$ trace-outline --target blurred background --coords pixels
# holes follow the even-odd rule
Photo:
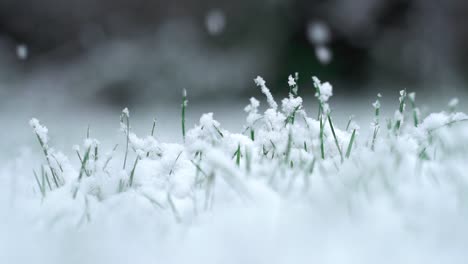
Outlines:
[[[119,110],[126,106],[148,116],[161,116],[160,112],[173,114],[167,117],[168,122],[178,115],[182,88],[188,90],[193,115],[197,116],[203,112],[238,112],[239,117],[225,117],[232,123],[243,119],[241,110],[246,103],[246,96],[261,96],[252,80],[258,75],[263,76],[275,94],[287,95],[287,75],[296,72],[300,73],[300,94],[313,96],[311,76],[316,75],[334,85],[335,99],[346,112],[344,120],[349,112],[359,114],[359,107],[365,108],[371,118],[370,104],[379,91],[396,102],[398,95],[396,91],[406,88],[420,92],[427,102],[445,105],[451,97],[461,97],[467,92],[468,46],[468,2],[464,0],[238,0],[170,0],[0,0],[0,118],[22,128],[32,115],[49,117],[59,127],[68,125],[62,120],[86,120],[101,125],[108,112],[118,117]]]
[[[290,73],[299,72],[304,84],[310,85],[310,75],[316,75],[334,83],[337,92],[355,95],[377,87],[397,90],[407,86],[427,90],[444,90],[465,84],[468,65],[468,2],[463,0],[260,0],[200,0],[196,1],[180,0],[0,0],[0,81],[2,98],[38,93],[71,96],[75,99],[112,104],[129,104],[145,101],[152,102],[178,97],[183,88],[188,89],[192,97],[242,96],[251,93],[253,86],[252,79],[258,74],[266,78],[272,88],[286,89],[286,78]]]

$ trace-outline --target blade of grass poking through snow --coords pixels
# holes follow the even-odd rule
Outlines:
[[[395,128],[395,132],[398,133],[400,129],[403,119],[403,115],[405,108],[406,104],[405,103],[407,95],[406,88],[405,90],[401,90],[400,93],[399,102],[400,102],[398,111],[395,114],[396,123]]]
[[[73,148],[74,151],[75,149],[75,152],[77,155],[79,159],[80,163],[82,163],[82,158],[80,154],[80,146],[78,145],[74,145]]]
[[[181,120],[182,132],[183,140],[185,143],[186,129],[186,125],[185,123],[186,119],[185,119],[187,103],[188,103],[187,96],[187,92],[185,88],[183,91],[183,95],[181,115]]]
[[[213,172],[212,172],[207,179],[206,189],[205,196],[205,204],[204,208],[205,210],[212,209],[213,207],[215,195],[214,190],[215,185],[216,181],[215,173]]]
[[[328,115],[328,119],[329,123],[335,143],[340,155],[341,160],[343,163],[343,154],[341,149],[337,138],[336,135],[330,115]]]
[[[269,105],[271,109],[276,110],[278,109],[278,105],[274,99],[269,89],[266,85],[266,83],[264,79],[262,77],[258,76],[254,79],[254,81],[258,87],[260,87],[262,92],[266,97],[267,98],[267,102]]]
[[[276,152],[276,146],[272,140],[270,138],[270,142],[273,148],[272,155],[272,159],[273,159]]]
[[[91,146],[89,146],[83,158],[83,161],[82,161],[80,170],[78,180],[80,181],[83,176],[83,172],[84,174],[86,170],[86,165],[89,159],[90,154],[91,150]]]
[[[129,141],[130,125],[129,112],[128,108],[124,108],[122,111],[122,113],[120,119],[121,129],[126,135],[126,146],[124,160],[123,165],[123,169],[125,169],[128,155],[129,147]]]
[[[328,103],[329,98],[334,94],[332,93],[333,89],[332,86],[328,82],[322,83],[316,76],[312,77],[314,87],[316,91],[315,96],[319,102],[319,109],[318,118],[320,122],[320,137],[321,151],[321,155],[322,159],[325,159],[324,146],[324,128],[325,124],[324,115],[328,115],[330,111]]]
[[[51,164],[50,157],[49,159],[48,144],[47,146],[48,140],[48,129],[44,126],[40,125],[39,120],[32,118],[29,123],[37,137],[37,138],[42,149],[48,166],[51,172],[56,187],[59,187],[59,183],[58,176],[55,171]]]
[[[296,71],[294,78],[293,77],[292,75],[289,75],[288,80],[288,85],[290,89],[290,94],[294,95],[292,96],[297,96],[298,94],[298,90],[299,88],[297,83],[299,79],[299,75]]]
[[[261,120],[261,116],[262,115],[258,114],[258,108],[260,104],[260,102],[254,98],[252,98],[254,97],[250,98],[250,103],[244,109],[244,111],[248,113],[246,120],[246,129],[250,129],[250,137],[252,141],[255,141],[255,134],[254,125],[260,118]]]
[[[213,125],[213,126],[217,132],[221,137],[224,137],[224,135],[219,128],[215,125]]]
[[[240,145],[239,143],[236,151],[236,165],[239,166],[240,166],[241,153],[240,149]]]
[[[109,163],[112,159],[116,149],[117,149],[118,145],[119,144],[116,144],[113,149],[111,155],[109,155],[109,156],[104,164],[103,169],[101,170],[105,171]]]
[[[295,119],[297,111],[301,108],[301,105],[297,105],[299,106],[296,106],[291,114],[286,118],[285,123],[285,127],[288,123],[293,124],[295,123]]]
[[[174,171],[175,166],[181,155],[183,151],[181,151],[177,156],[173,164],[169,173],[169,175],[172,175]]]
[[[153,123],[151,131],[151,137],[154,137],[154,133],[156,125],[156,119],[153,119]],[[146,155],[146,157],[149,157],[150,153],[149,150]]]
[[[153,119],[153,123],[151,131],[151,136],[154,137],[154,135],[156,124],[156,119]]]
[[[94,149],[94,158],[95,164],[97,164],[98,158],[98,151],[99,153],[98,149],[98,145],[97,143]]]
[[[45,170],[43,165],[42,167],[41,165],[41,175],[42,179],[46,179],[46,181],[50,191],[52,190],[52,186],[49,179],[48,175]]]
[[[320,115],[319,121],[320,123],[320,142],[321,158],[324,159],[325,159],[324,146],[324,128],[323,115]]]
[[[169,192],[167,194],[167,199],[168,203],[170,206],[171,210],[173,213],[175,219],[177,223],[180,223],[181,221],[181,217],[173,201]]]
[[[45,197],[45,186],[44,177],[42,177],[42,185],[41,182],[40,183],[39,179],[36,172],[33,169],[33,173],[37,184],[42,195],[42,197]]]
[[[416,106],[415,101],[416,94],[413,92],[408,94],[408,97],[411,104],[413,115],[413,119],[414,125],[416,128],[419,124],[419,110]]]
[[[245,148],[245,158],[246,170],[249,174],[251,170],[251,157],[250,148],[246,147]]]
[[[138,155],[135,160],[134,165],[130,174],[129,182],[129,186],[132,187],[133,185],[135,172],[139,159],[140,159]]]
[[[349,142],[346,153],[346,158],[349,158],[352,150],[352,148],[355,138],[356,133],[356,129],[354,129]]]
[[[349,118],[348,122],[347,123],[345,131],[348,131],[351,124],[354,118],[354,117],[352,114]]]
[[[60,171],[63,172],[63,168],[61,164],[57,159],[55,155],[52,154],[51,156],[52,156],[56,163],[59,168]]]
[[[375,115],[373,125],[374,129],[373,134],[371,146],[371,150],[373,151],[375,146],[375,143],[378,132],[380,128],[380,123],[379,125],[380,119],[379,121],[380,111],[381,105],[379,99],[378,99],[372,104],[375,110]],[[377,96],[379,98],[381,98],[380,92]]]
[[[286,150],[285,155],[285,163],[289,163],[288,162],[290,158],[290,155],[292,147],[292,132],[290,128],[288,135],[288,138]]]

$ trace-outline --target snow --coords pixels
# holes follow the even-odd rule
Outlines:
[[[126,116],[126,117],[130,117],[129,109],[128,108],[124,108],[122,111],[122,114]]]
[[[29,121],[29,125],[33,128],[33,132],[38,136],[44,145],[47,145],[48,141],[48,129],[44,126],[41,125],[38,119],[34,118],[33,118]]]
[[[330,109],[328,103],[327,103],[329,99],[333,94],[333,88],[331,84],[327,82],[323,83],[316,77],[312,77],[314,85],[316,89],[315,97],[317,97],[320,103],[322,108],[325,113],[328,113]]]
[[[400,103],[404,102],[404,98],[405,99],[407,95],[406,90],[401,90],[400,93],[399,101]]]
[[[48,174],[53,169],[61,180],[59,186],[47,190],[43,198],[31,171],[42,167],[33,161],[44,161],[40,147],[38,152],[24,151],[20,156],[2,162],[0,173],[0,263],[294,263],[464,263],[468,255],[465,249],[468,242],[467,201],[468,115],[461,113],[438,112],[427,115],[416,128],[411,122],[403,123],[398,133],[382,126],[373,150],[365,133],[358,133],[349,158],[341,160],[330,126],[326,123],[323,131],[325,159],[320,156],[320,125],[315,111],[306,111],[302,97],[289,94],[279,109],[262,77],[254,79],[266,98],[269,107],[261,114],[259,100],[252,98],[244,109],[247,115],[245,127],[255,130],[255,139],[250,138],[248,131],[236,133],[225,129],[212,112],[202,115],[196,125],[188,131],[184,143],[163,142],[155,136],[141,136],[132,130],[121,139],[130,141],[129,165],[126,170],[122,169],[123,149],[108,151],[97,139],[87,138],[72,150],[82,153],[92,148],[85,174],[80,181],[81,162],[74,156],[69,157],[49,147],[54,142],[48,138],[48,129],[36,119],[29,121],[33,131],[47,146],[51,163],[43,167]],[[332,104],[333,86],[314,77],[318,104]],[[359,129],[353,120],[347,132],[334,123],[338,145],[346,153],[353,129]],[[413,113],[396,110],[392,122],[408,118]],[[129,117],[129,109],[123,109],[123,116]],[[293,123],[289,118],[293,113],[297,116]],[[369,105],[369,116],[374,113]],[[133,173],[133,185],[129,180]]]
[[[273,109],[277,109],[277,104],[272,95],[269,89],[267,88],[265,80],[262,77],[258,76],[254,79],[254,81],[256,84],[256,85],[260,87],[263,94],[267,97],[267,101],[271,108]]]
[[[293,75],[289,75],[288,80],[288,85],[291,87],[293,87],[297,85],[295,79],[291,76]]]
[[[248,113],[248,115],[246,119],[246,125],[249,127],[253,127],[254,123],[262,116],[258,113],[258,107],[260,106],[260,102],[256,99],[252,97],[251,99],[250,97],[250,104],[248,105],[244,108],[244,111]]]
[[[377,100],[371,105],[376,109],[380,109],[381,105],[379,100]]]
[[[318,89],[318,94],[316,95],[322,103],[323,102],[327,102],[329,98],[333,95],[333,89],[331,84],[327,82],[323,83],[316,77],[313,77],[314,84]]]
[[[293,112],[301,109],[303,100],[302,99],[301,97],[295,97],[291,95],[290,96],[290,97],[282,100],[282,109],[283,111],[287,116],[292,114]]]
[[[403,122],[404,118],[404,115],[398,110],[396,110],[394,114],[394,120],[397,121]]]

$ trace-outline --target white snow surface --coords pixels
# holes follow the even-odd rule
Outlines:
[[[252,98],[247,108],[246,132],[233,133],[223,128],[212,113],[203,114],[198,125],[187,131],[185,143],[165,143],[152,136],[138,136],[129,128],[129,157],[126,168],[122,169],[124,149],[102,150],[97,139],[87,137],[81,147],[74,147],[86,162],[81,163],[52,148],[47,128],[36,119],[31,120],[32,132],[47,143],[43,146],[48,154],[43,170],[35,167],[39,180],[35,180],[30,163],[34,158],[29,150],[0,166],[0,263],[297,263],[465,263],[467,257],[468,229],[468,178],[466,161],[468,157],[468,116],[462,113],[444,112],[430,114],[416,127],[410,122],[403,122],[399,132],[380,128],[373,151],[369,145],[370,139],[358,133],[350,151],[350,156],[342,161],[336,143],[346,154],[352,132],[335,128],[336,140],[327,122],[324,127],[323,135],[324,158],[321,157],[320,123],[302,108],[302,98],[292,95],[282,101],[280,112],[262,78],[258,77],[255,81],[267,98],[269,108],[260,114],[258,99]],[[331,85],[315,79],[320,103],[328,103],[332,93]],[[400,121],[412,117],[409,111],[395,117]],[[47,173],[50,186],[41,173]],[[126,129],[122,138],[127,138]],[[56,175],[57,185],[52,174]]]

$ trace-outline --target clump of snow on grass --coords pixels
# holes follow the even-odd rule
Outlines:
[[[291,76],[293,75],[289,75],[288,80],[288,85],[291,87],[293,87],[297,85],[295,79]]]
[[[33,128],[33,132],[37,135],[44,145],[47,145],[48,141],[48,128],[40,124],[39,120],[35,118],[33,118],[29,121],[29,125]]]
[[[261,88],[262,93],[267,97],[267,101],[271,108],[276,110],[278,106],[271,93],[269,89],[267,88],[265,80],[262,77],[258,76],[254,79],[254,80],[257,86]]]
[[[256,99],[252,97],[251,99],[250,97],[250,104],[245,107],[244,110],[244,111],[248,113],[248,115],[246,119],[246,124],[248,127],[252,127],[253,125],[261,116],[258,112],[258,107],[260,106],[260,102]]]
[[[327,82],[323,83],[316,77],[313,77],[314,84],[318,90],[318,91],[316,94],[316,96],[321,102],[326,103],[328,100],[333,94],[333,88],[331,84]]]

